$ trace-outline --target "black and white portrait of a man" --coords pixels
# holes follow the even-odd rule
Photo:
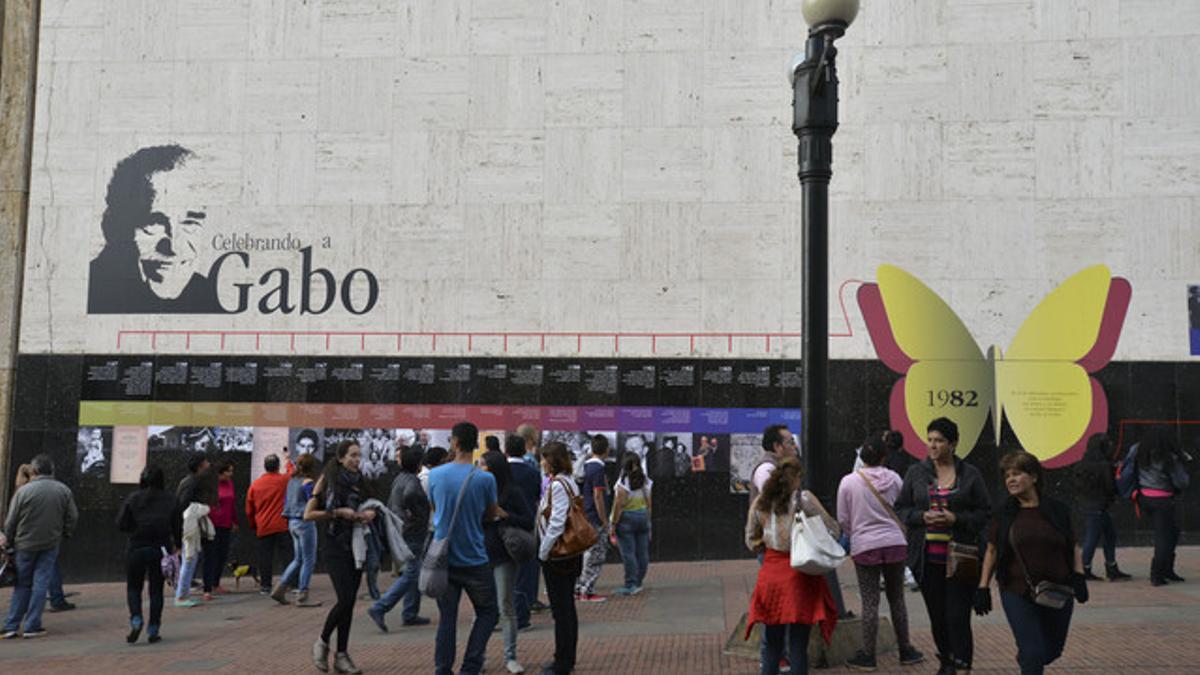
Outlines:
[[[91,261],[89,273],[88,312],[94,314],[129,313],[225,313],[218,301],[215,282],[198,269],[202,258],[199,252],[208,215],[200,188],[201,178],[194,153],[178,144],[142,148],[117,163],[107,188],[106,205],[101,224],[105,242],[104,249]]]

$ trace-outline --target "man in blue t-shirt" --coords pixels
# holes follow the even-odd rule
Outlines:
[[[473,454],[478,445],[478,428],[471,423],[461,422],[452,428],[450,442],[451,462],[433,469],[429,475],[429,497],[434,510],[434,537],[439,540],[449,538],[449,591],[437,600],[440,616],[437,629],[435,652],[435,672],[439,675],[452,675],[456,649],[456,623],[461,594],[465,590],[475,612],[475,618],[466,648],[460,672],[473,674],[482,672],[487,642],[498,621],[497,593],[484,539],[483,524],[485,519],[494,520],[502,515],[497,499],[496,481],[492,475],[474,468]],[[463,481],[467,481],[456,518],[454,513]]]
[[[608,598],[595,594],[595,584],[601,572],[607,553],[609,541],[608,509],[606,495],[608,487],[605,469],[605,462],[610,446],[608,438],[602,434],[595,434],[591,440],[591,455],[585,462],[583,472],[583,495],[586,515],[598,532],[597,542],[585,552],[583,560],[583,569],[577,581],[575,592],[580,601],[589,602],[604,602]]]

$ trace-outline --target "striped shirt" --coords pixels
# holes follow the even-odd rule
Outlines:
[[[926,559],[929,563],[945,565],[947,559],[948,545],[951,540],[951,531],[949,527],[929,526],[926,530]],[[940,487],[934,482],[929,489],[930,511],[949,511],[949,497],[955,487],[945,488]]]

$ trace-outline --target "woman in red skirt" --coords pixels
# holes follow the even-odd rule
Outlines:
[[[835,537],[840,536],[840,527],[810,492],[800,490],[803,471],[798,459],[789,457],[778,464],[749,511],[745,534],[747,547],[764,556],[750,603],[746,632],[748,638],[754,623],[764,623],[766,647],[762,655],[761,674],[775,675],[785,651],[794,673],[808,673],[807,649],[811,627],[820,623],[823,638],[828,642],[837,620],[837,613],[830,590],[824,577],[806,574],[790,567],[791,528],[797,508],[810,516],[820,515]]]

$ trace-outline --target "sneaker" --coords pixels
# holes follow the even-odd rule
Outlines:
[[[613,590],[611,595],[618,596],[627,596],[632,595],[633,587],[624,586]]]
[[[126,642],[130,644],[136,643],[141,633],[143,626],[143,622],[140,617],[136,617],[130,620],[130,630],[126,637]]]
[[[525,668],[521,664],[515,660],[507,660],[505,667],[508,672],[517,675],[525,672]]]
[[[640,594],[644,589],[643,585],[639,585],[632,588],[630,592],[631,596]]]
[[[913,665],[925,661],[925,655],[914,647],[910,645],[899,649],[899,658],[901,665]]]
[[[534,630],[534,625],[531,623],[529,623],[524,625],[518,626],[518,632],[526,632]]]
[[[368,615],[379,629],[384,633],[388,633],[388,628],[384,619],[384,613],[380,610],[373,606],[367,609]]]
[[[174,602],[174,607],[181,608],[189,608],[197,606],[199,603],[195,600],[188,598],[186,599],[176,599]]]
[[[202,597],[204,601],[209,602],[213,601],[214,597],[213,593],[209,592],[205,592]]]
[[[348,653],[344,652],[338,652],[335,656],[334,666],[335,672],[350,675],[360,675],[363,671],[356,666],[351,659]]]
[[[549,605],[540,601],[541,600],[536,600],[530,604],[530,609],[531,613],[541,613],[546,611],[550,609]]]
[[[272,589],[267,587],[260,587],[259,594],[265,596],[270,596],[272,593]]]
[[[161,641],[162,639],[161,635],[157,633],[153,633],[148,635],[148,642],[151,644],[155,644]]]
[[[328,672],[329,668],[328,660],[329,654],[329,648],[328,644],[319,638],[313,645],[311,650],[314,667],[321,672]]]
[[[53,613],[68,611],[76,609],[76,605],[70,602],[64,602],[57,605],[50,605],[49,611]]]
[[[44,629],[37,629],[35,630],[27,630],[21,635],[25,639],[31,639],[43,637],[47,635],[47,631]]]
[[[872,656],[867,655],[864,651],[860,650],[850,659],[845,664],[850,670],[865,672],[872,672],[877,670],[876,659]]]
[[[15,630],[8,630],[0,633],[0,639],[6,639],[4,640],[20,638],[19,632]]]
[[[411,619],[407,619],[403,621],[403,626],[423,626],[431,624],[431,619],[424,617],[417,616]]]
[[[589,603],[602,603],[607,601],[607,597],[592,593],[579,596],[579,601]]]

